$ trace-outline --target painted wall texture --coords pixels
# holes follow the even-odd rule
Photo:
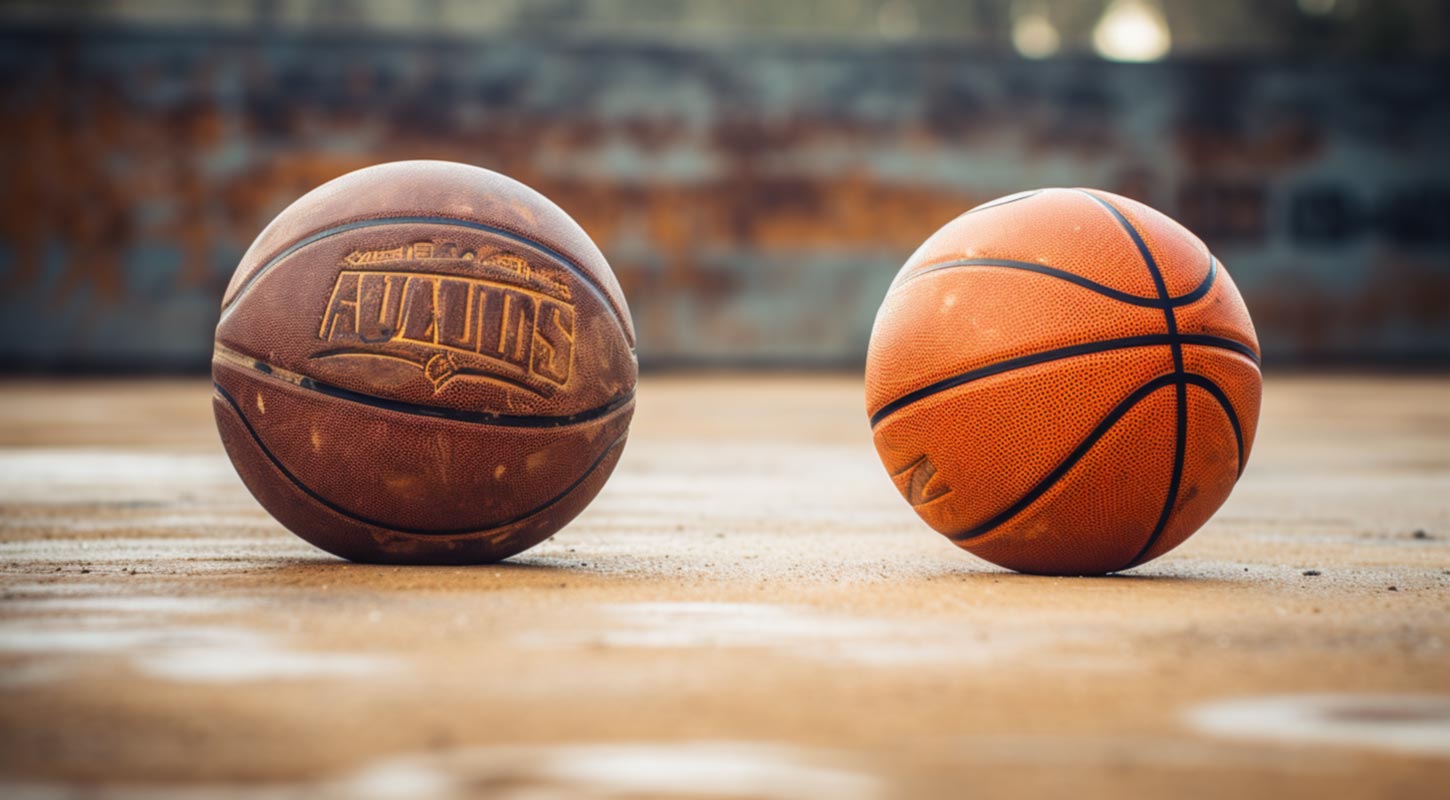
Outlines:
[[[251,238],[292,199],[328,178],[382,160],[442,157],[509,173],[553,198],[594,236],[620,276],[637,322],[642,365],[707,364],[850,365],[860,363],[875,310],[896,268],[929,233],[974,204],[1021,189],[1053,185],[1099,186],[1150,202],[1197,231],[1230,269],[1253,310],[1269,364],[1313,361],[1450,362],[1450,68],[1427,62],[1172,61],[1153,65],[1117,65],[1086,59],[1032,62],[936,47],[767,44],[727,47],[571,43],[513,38],[463,42],[430,38],[97,30],[84,32],[0,31],[0,364],[9,369],[184,369],[205,367],[222,289]]]

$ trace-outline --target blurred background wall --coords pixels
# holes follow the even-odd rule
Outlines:
[[[0,5],[0,366],[7,370],[204,370],[222,289],[242,252],[266,222],[299,194],[341,173],[384,160],[441,157],[510,173],[556,200],[592,234],[620,276],[637,321],[642,365],[858,365],[875,310],[894,272],[926,235],[974,204],[1028,187],[1074,185],[1102,187],[1152,203],[1199,233],[1233,272],[1253,311],[1269,364],[1450,364],[1450,4],[1428,0],[937,0],[417,2],[355,0],[15,3]]]

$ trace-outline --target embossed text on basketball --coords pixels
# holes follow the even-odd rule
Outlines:
[[[531,269],[524,259],[504,252],[480,258],[449,243],[420,242],[382,250],[352,252],[339,272],[322,317],[318,338],[341,347],[318,355],[369,355],[406,361],[419,366],[438,389],[456,376],[500,377],[536,393],[547,394],[567,382],[571,372],[574,334],[574,310],[567,286],[547,275]],[[467,261],[479,277],[409,269],[446,261]]]

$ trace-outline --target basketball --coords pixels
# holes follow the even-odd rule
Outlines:
[[[867,356],[866,393],[875,446],[898,490],[929,525],[976,556],[1020,572],[1065,575],[1100,574],[1125,570],[1165,554],[1198,530],[1228,497],[1252,449],[1261,395],[1258,342],[1248,311],[1228,273],[1199,239],[1175,221],[1141,203],[1100,190],[1044,189],[1005,197],[970,210],[938,230],[909,259],[895,278],[876,317]]]
[[[214,415],[226,450],[250,493],[284,526],[321,549],[357,561],[401,563],[473,563],[503,559],[548,538],[581,512],[600,490],[620,457],[632,416],[637,372],[632,324],[622,291],[603,255],[578,224],[554,203],[518,181],[481,168],[439,161],[408,161],[369,167],[332,180],[295,201],[264,229],[245,253],[224,295],[212,363]]]

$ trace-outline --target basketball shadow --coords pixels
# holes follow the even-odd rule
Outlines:
[[[1001,584],[1014,587],[1057,588],[1069,585],[1098,588],[1136,586],[1160,588],[1181,587],[1185,588],[1238,587],[1258,580],[1246,574],[1241,577],[1233,573],[1196,574],[1190,571],[1175,570],[1118,572],[1100,575],[1060,576],[1018,573],[980,562],[974,562],[937,569],[927,576],[929,580],[977,584]]]
[[[440,590],[474,591],[498,588],[565,588],[578,585],[604,583],[606,573],[584,566],[527,559],[471,565],[398,565],[357,563],[319,554],[314,557],[285,558],[247,570],[248,574],[265,578],[277,584],[309,587],[326,586],[330,589],[404,592]]]

